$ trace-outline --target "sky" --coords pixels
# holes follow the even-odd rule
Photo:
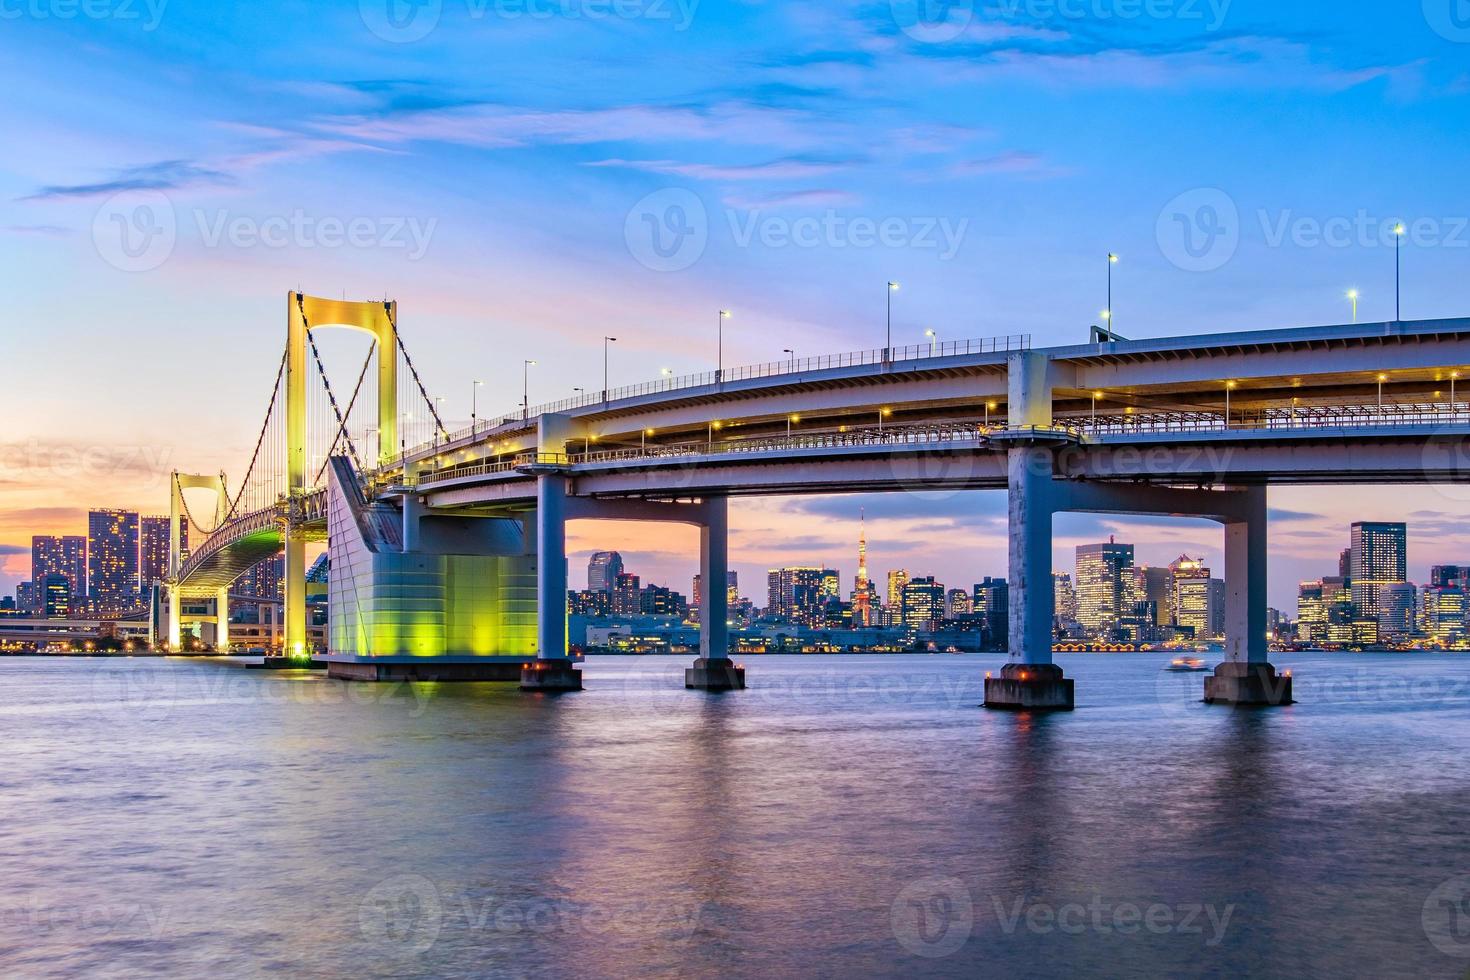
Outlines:
[[[31,533],[80,532],[92,505],[166,512],[168,470],[241,473],[254,443],[284,339],[284,293],[398,299],[403,339],[449,418],[467,423],[475,378],[481,415],[511,410],[521,398],[521,360],[533,357],[532,403],[601,386],[602,336],[618,336],[609,364],[613,386],[713,367],[717,310],[735,310],[723,338],[727,365],[883,346],[885,282],[895,279],[894,343],[1029,333],[1037,346],[1082,341],[1106,302],[1106,253],[1115,251],[1115,329],[1139,338],[1346,322],[1354,286],[1366,321],[1393,317],[1393,247],[1384,230],[1405,219],[1404,318],[1465,315],[1470,225],[1463,175],[1470,136],[1470,23],[1459,0],[1395,3],[1239,0],[942,0],[801,4],[743,0],[253,0],[8,0],[0,4],[0,47],[9,95],[0,106],[0,247],[9,284],[0,375],[0,592],[28,576]],[[865,514],[874,577],[898,566],[959,586],[1006,571],[1003,493],[738,500],[732,507],[732,556],[746,593],[761,601],[766,567],[823,562],[853,575],[860,510]],[[1470,562],[1465,488],[1273,489],[1271,603],[1291,611],[1298,580],[1333,573],[1353,519],[1408,520],[1411,575],[1422,582],[1431,563]],[[1068,571],[1075,545],[1117,534],[1152,565],[1188,552],[1220,565],[1221,531],[1205,523],[1070,516],[1058,519],[1055,564]],[[612,524],[573,526],[574,569],[591,550],[615,547],[645,580],[687,590],[698,559],[693,532]]]

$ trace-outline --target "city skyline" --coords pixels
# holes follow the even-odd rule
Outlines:
[[[1037,20],[1027,8],[987,12],[941,44],[879,12],[772,5],[701,6],[688,22],[637,17],[598,22],[480,17],[448,4],[435,33],[411,45],[384,43],[354,5],[281,8],[267,1],[240,12],[226,32],[204,10],[172,5],[159,21],[18,19],[12,55],[35,95],[0,107],[8,130],[46,135],[13,146],[0,186],[11,203],[0,246],[18,282],[9,322],[45,326],[46,344],[16,344],[7,363],[0,591],[27,578],[29,535],[73,533],[92,502],[153,514],[165,508],[171,466],[241,476],[275,364],[283,291],[298,286],[326,295],[397,297],[420,369],[454,425],[512,409],[522,398],[521,358],[541,360],[527,380],[532,404],[602,385],[604,335],[619,337],[607,363],[612,386],[713,368],[722,344],[726,365],[882,346],[887,281],[901,282],[891,318],[896,344],[1029,332],[1038,345],[1082,341],[1106,304],[1121,335],[1148,337],[1394,316],[1394,249],[1379,232],[1399,219],[1430,224],[1404,247],[1404,317],[1464,314],[1458,294],[1466,251],[1456,202],[1466,147],[1459,48],[1425,20],[1377,8],[1235,2],[1220,23]],[[873,567],[928,567],[943,580],[968,567],[1005,568],[999,495],[934,510],[920,495],[898,498],[739,501],[732,509],[734,562],[751,577],[784,560],[844,561],[862,506],[875,536]],[[1455,489],[1273,490],[1272,604],[1331,555],[1336,529],[1363,514],[1422,516],[1446,550],[1470,551]],[[687,268],[663,270],[627,236],[640,200],[668,191],[690,193],[706,214],[704,250]],[[132,271],[96,237],[115,194],[158,194],[178,233],[158,266]],[[1159,229],[1173,200],[1216,191],[1237,215],[1218,267],[1193,269]],[[570,547],[618,546],[660,577],[680,580],[694,545],[682,531],[619,529],[576,525]],[[1211,528],[1069,518],[1058,522],[1057,555],[1115,532],[1140,546],[1170,536],[1218,567],[1219,535]],[[199,370],[178,340],[180,323],[207,323],[209,348],[229,352],[231,371]],[[915,233],[901,245],[853,245],[851,221],[896,218]],[[367,245],[323,241],[322,222],[362,218],[380,233]],[[1244,103],[1276,90],[1301,109],[1236,126]],[[637,39],[638,59],[593,57],[606,30]],[[323,337],[327,361],[355,368],[358,338]],[[797,245],[792,230],[816,226],[821,247]],[[1109,302],[1101,259],[1118,254]],[[1272,166],[1279,146],[1293,146],[1294,167]],[[774,59],[759,38],[781,36],[785,55]],[[507,67],[492,83],[481,76],[485,58]],[[798,543],[783,560],[768,544],[781,537]],[[915,241],[920,224],[933,224],[933,249]],[[1403,180],[1404,145],[1413,145],[1413,180]],[[1313,139],[1297,139],[1302,113],[1313,121]],[[128,342],[96,342],[98,323]],[[987,99],[956,98],[982,82]],[[733,312],[717,341],[714,314]],[[1227,130],[1237,153],[1217,152]]]

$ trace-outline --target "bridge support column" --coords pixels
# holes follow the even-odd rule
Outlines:
[[[309,657],[305,591],[306,566],[305,555],[306,542],[301,532],[289,524],[285,533],[284,564],[283,656],[301,658]]]
[[[227,585],[218,590],[216,600],[216,634],[215,647],[217,653],[229,653],[231,646],[229,615],[229,589]]]
[[[177,585],[165,585],[168,613],[167,651],[171,653],[178,653],[182,651],[182,644],[181,599]]]
[[[1279,675],[1268,659],[1267,594],[1267,550],[1268,528],[1267,491],[1264,486],[1243,489],[1246,505],[1240,519],[1225,521],[1226,659],[1205,682],[1205,702],[1249,706],[1279,706],[1293,703],[1291,673]]]
[[[567,600],[568,566],[566,554],[566,533],[568,478],[559,472],[545,472],[538,475],[536,521],[537,576],[537,662],[522,669],[520,689],[550,692],[582,690],[581,672],[575,668],[568,655],[567,634]]]
[[[704,501],[705,520],[700,526],[700,569],[702,588],[700,615],[700,656],[685,672],[686,688],[713,691],[745,689],[745,670],[731,661],[728,646],[728,498],[716,497]]]
[[[985,707],[1008,710],[1072,710],[1074,706],[1074,684],[1052,661],[1054,595],[1052,577],[1052,523],[1057,503],[1052,470],[1053,450],[1035,445],[1008,450],[1009,533],[1010,540],[1008,581],[1010,662],[1002,668],[1000,677],[985,677]]]

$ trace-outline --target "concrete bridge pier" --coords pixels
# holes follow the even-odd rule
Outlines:
[[[685,688],[712,691],[745,689],[745,670],[731,661],[728,646],[728,499],[723,497],[707,499],[702,506],[704,517],[701,524],[700,565],[702,588],[700,612],[700,656],[685,672]]]
[[[1293,704],[1291,673],[1278,674],[1268,659],[1267,592],[1267,490],[1263,485],[1238,491],[1243,500],[1242,513],[1225,523],[1226,655],[1226,659],[1205,682],[1205,702],[1247,706],[1279,706]]]
[[[1009,577],[1008,581],[1010,662],[1003,666],[999,677],[988,675],[985,680],[985,707],[1006,710],[1072,710],[1074,706],[1074,684],[1053,661],[1054,588],[1052,581],[1052,524],[1057,500],[1052,475],[1052,450],[1028,445],[1008,450],[1009,488]]]
[[[1074,684],[1052,660],[1054,597],[1052,578],[1052,522],[1060,499],[1054,479],[1052,392],[1050,359],[1042,352],[1024,351],[1008,357],[1009,427],[1022,437],[1007,450],[1009,522],[1008,610],[1010,662],[1002,667],[1000,677],[985,677],[985,706],[992,709],[1042,711],[1074,709]]]
[[[229,587],[225,586],[217,589],[216,602],[216,619],[215,648],[217,653],[230,653],[231,645],[229,614]]]
[[[537,567],[537,653],[535,661],[522,669],[520,689],[547,692],[582,691],[581,672],[575,668],[568,652],[567,618],[568,566],[566,554],[566,532],[569,480],[563,473],[553,471],[540,473],[537,478],[537,506],[535,517]]]

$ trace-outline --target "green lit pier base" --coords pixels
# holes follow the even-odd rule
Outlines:
[[[331,471],[328,518],[330,554],[328,676],[359,681],[433,680],[437,681],[520,680],[522,667],[536,658],[536,569],[521,522],[510,518],[444,517],[428,514],[413,493],[402,494],[396,507],[390,500],[365,501],[346,460],[335,459]]]

